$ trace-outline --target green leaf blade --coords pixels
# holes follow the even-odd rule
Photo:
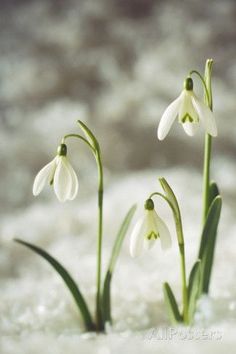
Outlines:
[[[98,141],[95,136],[92,132],[87,126],[87,125],[80,120],[78,120],[78,125],[79,123],[80,127],[88,140],[93,147],[96,151],[100,151],[100,147]]]
[[[193,321],[194,315],[196,308],[196,304],[199,296],[201,277],[201,262],[199,259],[194,265],[191,271],[189,279],[188,290],[188,319],[190,323]]]
[[[218,186],[215,181],[211,181],[209,189],[209,204],[210,206],[215,198],[216,197],[220,195],[220,192]]]
[[[88,331],[93,331],[95,328],[92,318],[84,298],[81,293],[77,285],[66,269],[54,258],[48,253],[39,247],[32,244],[19,239],[14,239],[14,241],[30,249],[34,252],[39,255],[47,261],[56,271],[61,277],[65,283],[70,292],[74,299],[79,309],[83,319],[85,326]]]
[[[110,260],[108,266],[108,270],[107,270],[104,282],[103,293],[102,302],[103,300],[103,316],[104,322],[112,322],[111,309],[111,302],[110,297],[111,287],[111,283],[114,270],[124,239],[127,232],[132,219],[136,210],[137,205],[133,205],[130,209],[126,215],[117,234],[114,245],[112,251]]]
[[[199,259],[202,259],[204,250],[207,246],[209,237],[211,237],[208,235],[212,235],[217,228],[219,220],[221,209],[222,204],[222,200],[220,196],[217,196],[213,201],[209,209],[205,224],[202,232],[201,241],[199,252],[199,256],[198,254]]]
[[[123,242],[135,212],[137,207],[136,205],[133,205],[129,210],[125,217],[117,234],[117,235],[112,252],[112,253],[108,267],[111,273],[114,271],[114,268]]]
[[[210,206],[202,234],[200,247],[199,252],[199,257],[202,261],[202,292],[208,293],[209,289],[211,275],[213,263],[217,232],[221,212],[222,204],[222,198],[218,195],[213,201]]]
[[[112,273],[111,273],[108,268],[104,282],[103,295],[102,299],[103,311],[103,317],[104,323],[112,323],[111,308],[111,287]]]
[[[167,197],[170,201],[173,206],[178,217],[180,216],[180,212],[178,202],[176,197],[172,189],[166,180],[166,179],[162,177],[163,178],[159,178],[159,181],[164,191],[165,192]]]
[[[182,219],[179,205],[176,197],[172,189],[166,180],[163,177],[158,179],[166,195],[165,198],[168,202],[168,203],[171,207],[173,214],[175,222],[176,227],[176,231],[179,245],[180,246],[184,244],[183,230],[182,225]]]
[[[176,324],[183,321],[183,319],[179,311],[178,305],[174,295],[169,284],[167,282],[163,284],[163,290],[165,302],[168,310],[169,317],[171,321],[172,324]]]

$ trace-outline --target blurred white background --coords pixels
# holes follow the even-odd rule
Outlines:
[[[166,142],[159,143],[156,138],[157,125],[165,106],[178,95],[182,87],[182,82],[190,69],[203,70],[205,59],[211,58],[215,59],[214,74],[214,106],[219,128],[219,137],[214,144],[214,152],[221,169],[227,173],[227,163],[234,172],[235,144],[236,132],[234,122],[236,109],[235,104],[236,67],[235,60],[235,1],[202,1],[105,0],[33,1],[1,1],[0,21],[1,30],[0,49],[0,99],[1,147],[0,196],[2,214],[34,203],[30,188],[35,174],[44,163],[54,155],[57,144],[65,133],[78,130],[76,124],[78,118],[85,121],[96,133],[103,149],[105,167],[113,174],[145,169],[185,165],[201,172],[202,156],[202,133],[192,140],[184,135],[177,123]],[[81,146],[77,165],[82,179],[87,179],[91,172],[93,161],[86,157]],[[74,143],[70,151],[76,161],[78,155],[77,147]]]

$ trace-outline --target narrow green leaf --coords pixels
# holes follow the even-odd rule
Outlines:
[[[168,183],[165,178],[161,177],[163,178],[159,178],[159,181],[163,189],[166,194],[167,198],[169,199],[175,210],[175,211],[179,218],[180,216],[180,211],[177,199],[172,189]]]
[[[179,309],[174,295],[168,283],[167,282],[163,284],[163,289],[165,302],[167,307],[170,320],[172,324],[175,324],[183,321],[183,319],[179,311]]]
[[[111,306],[111,287],[112,273],[111,273],[108,268],[105,278],[104,282],[103,295],[102,293],[103,312],[103,317],[104,323],[108,323],[106,322],[112,323]]]
[[[179,245],[183,245],[184,243],[183,235],[182,220],[179,205],[176,197],[173,191],[170,186],[165,179],[166,178],[159,178],[159,181],[166,195],[166,197],[165,197],[171,207],[173,214],[175,222],[177,236]]]
[[[212,235],[217,229],[218,224],[221,210],[222,202],[221,196],[217,196],[213,201],[209,209],[205,224],[203,230],[201,238],[201,242],[199,252],[199,259],[202,259],[204,250],[207,246],[209,238],[213,236]]]
[[[208,293],[209,291],[210,282],[211,278],[212,270],[214,260],[214,256],[216,243],[217,231],[221,212],[222,204],[222,200],[220,196],[219,196],[215,198],[215,201],[214,220],[212,227],[211,226],[212,231],[210,230],[209,230],[207,246],[204,251],[202,259],[203,265],[203,273],[202,286],[202,290],[204,293]],[[211,209],[208,213],[210,214]]]
[[[197,261],[196,261],[191,271],[189,279],[188,290],[188,318],[190,323],[192,322],[194,315],[196,307],[196,303],[198,298],[200,289],[201,273],[201,261],[199,260]]]
[[[110,322],[112,321],[111,314],[111,302],[110,298],[111,284],[112,277],[117,259],[119,255],[122,244],[125,236],[127,232],[131,221],[136,210],[136,205],[135,205],[130,208],[130,209],[126,215],[116,237],[114,245],[112,251],[110,260],[108,265],[108,269],[105,278],[104,282],[103,295],[102,302],[103,300],[103,314],[104,322]]]
[[[75,282],[66,269],[54,258],[45,251],[37,246],[19,239],[14,239],[14,241],[24,246],[25,246],[44,258],[44,259],[50,263],[53,268],[54,268],[64,281],[69,290],[73,297],[81,313],[85,326],[88,331],[92,331],[96,328],[95,327],[93,323],[92,318],[84,298]]]
[[[205,68],[204,79],[208,90],[209,98],[209,103],[208,101],[206,93],[205,92],[204,99],[204,100],[207,105],[209,104],[210,109],[212,110],[212,88],[211,79],[212,75],[213,61],[212,59],[207,59],[205,66]]]
[[[209,189],[209,207],[215,198],[216,197],[219,195],[220,195],[219,189],[215,181],[211,181]]]
[[[222,198],[218,195],[213,201],[209,209],[205,224],[202,232],[200,248],[199,253],[199,257],[202,261],[202,279],[201,284],[202,282],[201,289],[203,293],[208,293],[209,287],[214,256],[215,247],[217,232],[222,205]]]
[[[89,128],[82,121],[78,120],[78,125],[79,123],[80,127],[84,133],[88,140],[95,149],[95,150],[99,151],[100,149],[99,143],[98,142],[95,136]]]
[[[192,268],[189,276],[188,289],[188,300],[190,297],[190,295],[193,287],[195,275],[197,268],[198,270],[199,264],[202,262],[199,260],[197,260],[194,264]]]
[[[113,247],[111,256],[108,268],[111,271],[109,272],[113,272],[122,244],[125,236],[128,230],[129,226],[131,222],[137,207],[136,205],[133,205],[129,210],[124,219],[121,225],[117,234],[115,242]]]

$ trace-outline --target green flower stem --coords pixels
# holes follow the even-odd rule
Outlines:
[[[204,161],[203,170],[203,226],[205,223],[209,207],[209,198],[210,176],[210,165],[211,159],[212,141],[212,137],[208,134],[206,134],[205,137]],[[205,72],[204,81],[205,82],[204,89],[205,95],[204,100],[206,104],[211,110],[213,109],[212,96],[211,81],[211,77],[213,61],[212,59],[208,59],[206,62],[205,68]]]
[[[72,138],[71,137],[77,138],[81,140],[86,143],[93,152],[94,153],[95,153],[95,149],[93,147],[88,141],[87,139],[86,139],[82,136],[78,134],[69,134],[65,135],[62,139],[62,144],[66,142],[64,141],[68,138]]]
[[[209,134],[205,134],[204,160],[203,169],[203,215],[202,217],[204,226],[206,219],[209,207],[209,198],[210,176],[210,166],[211,158],[212,142],[212,138]],[[204,100],[206,105],[212,110],[212,98],[211,79],[211,75],[213,63],[213,59],[207,59],[205,67],[205,73],[204,78],[197,70],[192,70],[188,75],[196,74],[200,79],[203,85],[204,89]]]
[[[202,218],[203,224],[204,226],[206,219],[209,207],[209,197],[210,177],[210,166],[211,156],[212,140],[211,136],[209,134],[205,134],[205,141],[204,156],[203,175],[203,214]]]
[[[188,324],[188,293],[186,277],[186,272],[185,253],[185,247],[184,242],[183,244],[179,244],[179,248],[181,265],[182,286],[182,292],[183,310],[183,322],[187,324]]]
[[[104,330],[104,326],[102,317],[102,313],[101,290],[101,274],[102,252],[102,247],[103,225],[103,169],[100,151],[98,151],[96,156],[96,160],[98,169],[98,220],[98,226],[97,249],[97,284],[96,307],[96,316],[97,330],[100,331]]]
[[[99,147],[95,148],[87,139],[82,136],[78,134],[67,134],[62,140],[63,144],[67,138],[74,137],[79,139],[85,142],[93,152],[97,164],[98,174],[98,226],[97,249],[97,268],[96,285],[97,289],[96,298],[96,328],[98,332],[103,331],[104,327],[102,316],[101,288],[101,275],[102,253],[102,248],[103,226],[103,168],[102,164],[101,153]]]
[[[201,74],[197,71],[196,70],[192,70],[189,74],[191,76],[192,74],[196,74],[200,79],[204,87],[206,99],[208,103],[210,99],[210,97],[208,91],[208,90],[205,80]]]
[[[182,283],[182,293],[183,313],[183,322],[187,324],[188,324],[188,293],[186,275],[185,249],[184,239],[181,216],[179,209],[177,210],[172,203],[166,196],[161,193],[157,192],[153,192],[149,197],[150,200],[153,196],[158,196],[165,200],[168,203],[172,210],[174,216],[176,229],[178,243],[180,256],[181,273]]]

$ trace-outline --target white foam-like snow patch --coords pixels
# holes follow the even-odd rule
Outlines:
[[[165,280],[170,283],[179,301],[181,296],[178,249],[171,212],[166,205],[156,202],[156,207],[164,219],[169,223],[172,234],[173,248],[166,252],[162,252],[158,244],[149,252],[134,261],[129,254],[129,235],[126,237],[115,272],[112,287],[112,300],[114,324],[109,328],[107,335],[84,334],[83,323],[70,294],[56,273],[40,258],[10,240],[19,235],[24,239],[44,247],[64,264],[78,282],[90,305],[94,312],[96,249],[96,197],[89,200],[83,201],[76,205],[54,203],[33,205],[20,215],[7,218],[2,228],[1,263],[1,272],[2,276],[0,296],[1,330],[3,353],[23,353],[61,353],[66,350],[71,353],[84,352],[99,353],[117,353],[127,347],[131,353],[143,350],[151,354],[157,347],[162,352],[172,353],[174,343],[184,344],[183,353],[193,347],[197,350],[212,350],[223,344],[227,347],[231,338],[229,333],[236,328],[235,309],[235,294],[234,287],[235,271],[232,265],[235,258],[235,251],[230,245],[234,235],[227,223],[222,222],[216,253],[211,296],[200,298],[195,320],[194,335],[205,328],[207,339],[184,340],[181,327],[173,338],[160,339],[164,331],[175,331],[170,329],[162,294],[162,284]],[[133,201],[137,200],[139,208],[133,220],[133,224],[142,210],[143,201],[152,190],[160,190],[156,181],[156,171],[132,174],[128,177],[124,177],[110,185],[105,194],[104,270],[106,266],[114,238],[120,222]],[[200,176],[192,177],[191,172],[170,170],[158,172],[170,176],[171,183],[179,199],[182,208],[184,221],[188,272],[198,249],[199,236],[196,228],[201,217],[197,204],[200,200],[199,193]],[[213,330],[222,335],[222,339],[208,339]],[[191,178],[192,184],[183,186],[180,182]],[[229,212],[227,221],[232,222]],[[188,199],[191,191],[191,203]],[[222,237],[227,233],[227,238]]]

